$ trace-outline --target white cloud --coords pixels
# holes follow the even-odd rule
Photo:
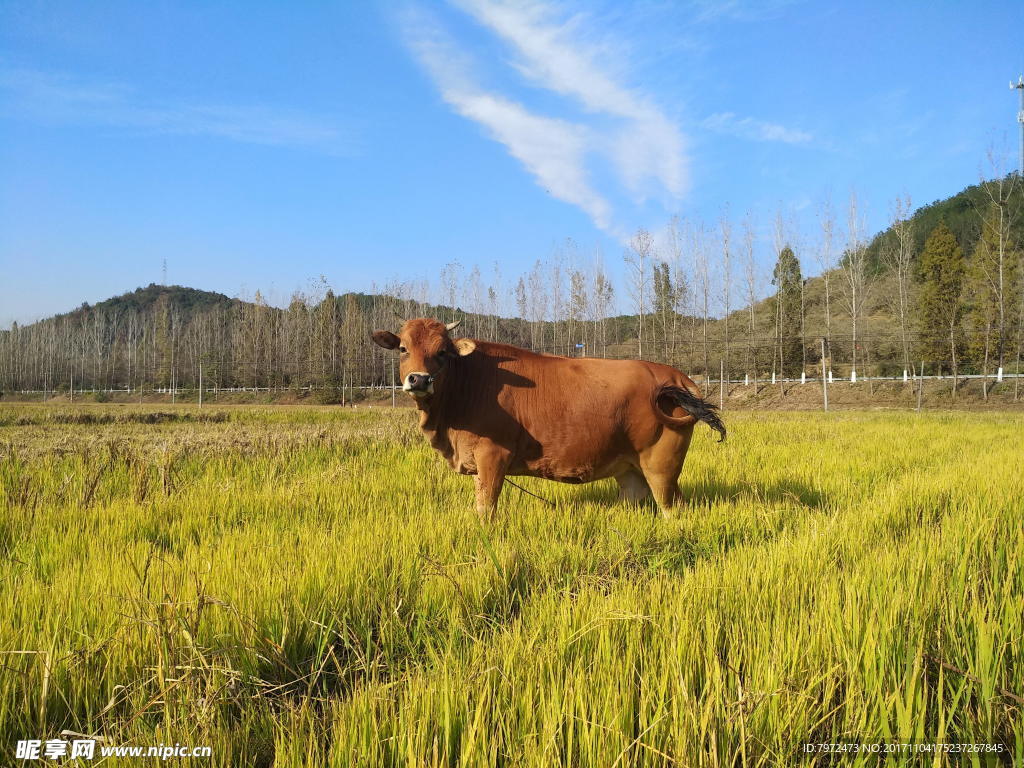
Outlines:
[[[610,228],[610,206],[589,184],[584,161],[587,144],[587,130],[571,123],[532,114],[521,105],[491,94],[452,94],[453,99],[460,113],[485,125],[496,139],[507,146],[511,154],[522,163],[553,196],[577,205],[589,214],[597,226],[603,229]]]
[[[688,184],[684,137],[674,124],[641,92],[624,86],[603,62],[602,47],[588,41],[579,17],[559,22],[549,7],[541,3],[515,4],[485,0],[454,0],[459,7],[510,47],[515,57],[511,65],[529,84],[563,96],[584,112],[574,121],[536,114],[521,103],[479,85],[471,73],[478,68],[426,11],[410,10],[403,19],[406,38],[450,105],[460,114],[483,125],[491,136],[505,145],[551,195],[582,208],[600,229],[616,231],[611,203],[596,190],[587,169],[591,158],[608,162],[638,202],[654,194],[678,201]]]
[[[800,130],[748,117],[740,118],[730,112],[712,114],[701,123],[705,128],[720,133],[733,135],[742,138],[755,141],[772,141],[793,144],[802,144],[811,142],[814,138],[810,133]]]
[[[115,82],[90,82],[60,74],[23,69],[0,71],[0,108],[16,116],[49,121],[87,123],[161,133],[183,135],[207,135],[252,144],[304,147],[332,154],[344,154],[351,150],[351,141],[337,128],[303,114],[260,106],[202,104],[146,99],[126,84]]]
[[[683,194],[686,184],[685,140],[677,127],[642,93],[625,87],[600,63],[605,52],[602,47],[586,41],[579,17],[558,23],[550,7],[540,3],[515,4],[493,0],[459,0],[459,5],[514,48],[520,59],[515,63],[520,72],[536,85],[575,99],[590,112],[607,114],[624,120],[625,124],[613,147],[619,168],[633,192],[642,195],[644,181],[655,179],[672,196],[678,198]]]
[[[533,114],[522,105],[493,92],[487,92],[473,82],[468,61],[453,46],[441,30],[420,14],[408,18],[406,25],[414,50],[437,84],[443,97],[459,114],[480,124],[518,160],[552,196],[582,208],[601,229],[610,229],[610,205],[590,184],[585,162],[589,138],[585,127],[566,121]]]

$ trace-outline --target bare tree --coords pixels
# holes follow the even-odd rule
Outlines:
[[[607,340],[606,325],[614,294],[613,287],[604,269],[600,251],[596,255],[593,271],[592,292],[593,299],[592,304],[593,317],[599,334],[603,358],[607,356]]]
[[[709,370],[708,328],[710,308],[711,282],[707,249],[707,236],[703,223],[698,223],[690,226],[691,252],[696,286],[694,299],[701,318],[702,336],[702,349],[703,371],[706,387],[708,382]]]
[[[724,358],[724,365],[723,369],[727,378],[730,370],[729,360],[730,336],[729,324],[731,311],[732,287],[732,256],[731,251],[732,225],[726,212],[719,221],[722,247],[721,254],[722,258],[721,267],[721,299],[723,311],[724,348],[723,352]]]
[[[543,272],[543,265],[538,259],[528,275],[527,286],[529,300],[531,327],[531,346],[536,351],[542,351],[544,343],[544,331],[542,323],[544,319],[546,306],[548,301]]]
[[[990,181],[982,178],[980,186],[984,194],[984,205],[975,205],[982,223],[982,237],[973,260],[984,284],[984,296],[978,298],[988,305],[992,328],[989,333],[995,367],[1004,368],[1009,338],[1010,315],[1014,293],[1021,290],[1017,255],[1013,253],[1011,232],[1021,211],[1014,203],[1020,197],[1016,194],[1022,178],[1018,173],[1006,173],[1006,158],[990,148],[987,153]]]
[[[499,317],[504,315],[505,309],[503,277],[499,261],[493,263],[493,272],[492,283],[488,290],[488,296],[491,318],[490,339],[494,341],[501,341],[498,338],[498,326],[497,322]]]
[[[783,341],[782,337],[783,325],[783,305],[780,288],[776,295],[774,303],[774,340],[772,370],[774,384],[774,376],[777,372],[780,391],[784,393],[782,381],[784,368],[783,363]],[[780,209],[776,214],[773,229],[773,249],[774,263],[778,264],[782,251],[787,245],[787,235],[786,224]]]
[[[748,317],[748,369],[752,371],[754,379],[754,395],[758,390],[758,360],[756,338],[756,329],[755,308],[758,292],[758,275],[755,257],[755,231],[751,215],[748,213],[743,222],[744,238],[743,236],[744,272]]]
[[[815,255],[821,270],[824,293],[824,313],[826,348],[826,353],[829,358],[829,368],[831,368],[832,313],[831,308],[831,278],[835,265],[834,258],[835,216],[830,195],[826,196],[820,204],[818,216],[821,233],[821,238],[819,246],[815,251]]]
[[[456,318],[459,290],[461,286],[461,274],[462,266],[457,260],[445,265],[440,274],[441,294],[441,303],[446,305],[449,309],[450,318],[449,322],[453,322]]]
[[[624,260],[629,272],[630,278],[629,286],[639,324],[638,341],[638,358],[643,358],[644,320],[648,298],[648,288],[650,264],[653,253],[653,239],[647,230],[640,228],[630,241],[629,247],[624,253]]]
[[[678,343],[680,324],[680,317],[690,299],[691,288],[683,258],[682,236],[679,230],[679,220],[677,216],[673,216],[669,222],[667,233],[668,237],[668,260],[675,301],[671,315],[670,343],[668,347],[668,362],[675,366],[679,364],[678,357]]]
[[[910,357],[909,327],[910,299],[909,293],[911,284],[913,260],[913,224],[911,220],[911,201],[909,195],[895,198],[890,216],[891,240],[883,247],[882,254],[883,259],[896,280],[896,294],[893,308],[897,314],[900,330],[902,359],[904,371],[909,370],[911,364]]]
[[[864,223],[856,193],[851,191],[848,210],[847,231],[847,248],[842,263],[842,268],[845,281],[846,293],[845,298],[851,325],[851,378],[855,377],[859,351],[861,326],[860,321],[865,308],[867,283],[867,257],[865,245],[863,241]]]
[[[587,319],[589,300],[585,275],[581,270],[573,268],[570,274],[570,294],[568,316],[568,336],[571,344],[582,343],[584,351],[586,348],[585,325],[583,321]]]
[[[552,321],[552,348],[554,352],[558,352],[562,349],[567,349],[568,341],[564,338],[559,342],[559,330],[564,330],[567,323],[567,312],[568,302],[566,301],[563,280],[564,274],[562,249],[555,250],[550,266],[550,276],[548,296],[548,315]]]
[[[479,336],[482,330],[478,325],[486,308],[484,304],[484,291],[481,273],[478,265],[474,264],[468,279],[466,292],[472,316],[472,325],[464,331],[472,336]]]
[[[529,308],[529,301],[526,283],[524,277],[520,276],[514,291],[516,307],[520,318],[520,335],[525,339],[525,334],[522,327],[528,320]]]

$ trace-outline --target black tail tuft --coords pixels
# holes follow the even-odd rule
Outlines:
[[[718,406],[696,395],[682,387],[667,385],[662,387],[659,395],[669,396],[694,418],[705,423],[720,434],[719,442],[725,441],[727,434],[726,428],[718,414]]]

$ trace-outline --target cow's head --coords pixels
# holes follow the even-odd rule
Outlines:
[[[472,353],[476,346],[472,340],[464,338],[453,340],[448,333],[455,329],[461,321],[445,324],[432,319],[418,318],[405,322],[397,335],[388,331],[378,330],[372,334],[373,341],[381,347],[398,350],[400,357],[400,373],[403,390],[420,400],[434,394],[436,388],[442,386],[446,370],[454,359]]]

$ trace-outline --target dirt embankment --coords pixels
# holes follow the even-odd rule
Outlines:
[[[828,403],[830,409],[917,408],[919,401],[923,409],[1024,409],[1024,381],[1019,386],[1013,381],[997,384],[989,383],[983,392],[983,381],[973,379],[959,382],[954,396],[952,379],[926,380],[920,392],[917,382],[886,381],[834,382],[828,386]],[[705,390],[705,397],[715,403],[723,402],[726,409],[777,410],[821,410],[823,406],[823,390],[820,382],[776,384],[760,383],[755,390],[754,385],[732,384],[723,389],[713,380]]]
[[[707,385],[698,377],[697,382],[707,399],[728,409],[771,410],[820,410],[824,404],[821,382],[774,384],[765,381],[754,384],[728,384],[724,389],[714,380]],[[973,379],[959,381],[954,396],[952,379],[926,380],[920,395],[921,407],[927,409],[1024,409],[1024,381],[1009,380],[999,384]],[[883,408],[912,409],[918,407],[918,386],[917,382],[885,381],[862,381],[855,383],[844,381],[828,385],[829,409],[860,409]],[[326,402],[315,393],[284,391],[276,392],[207,394],[203,405],[216,406],[245,405],[285,405],[359,407],[391,407],[391,393],[376,393],[344,402]],[[74,403],[112,403],[173,405],[170,395],[145,395],[140,402],[138,395],[76,393]],[[71,404],[68,394],[43,398],[39,395],[0,395],[0,402],[43,402],[53,405]],[[409,397],[399,391],[393,402],[398,407],[410,408],[414,405]],[[195,394],[177,396],[173,404],[197,405]]]

